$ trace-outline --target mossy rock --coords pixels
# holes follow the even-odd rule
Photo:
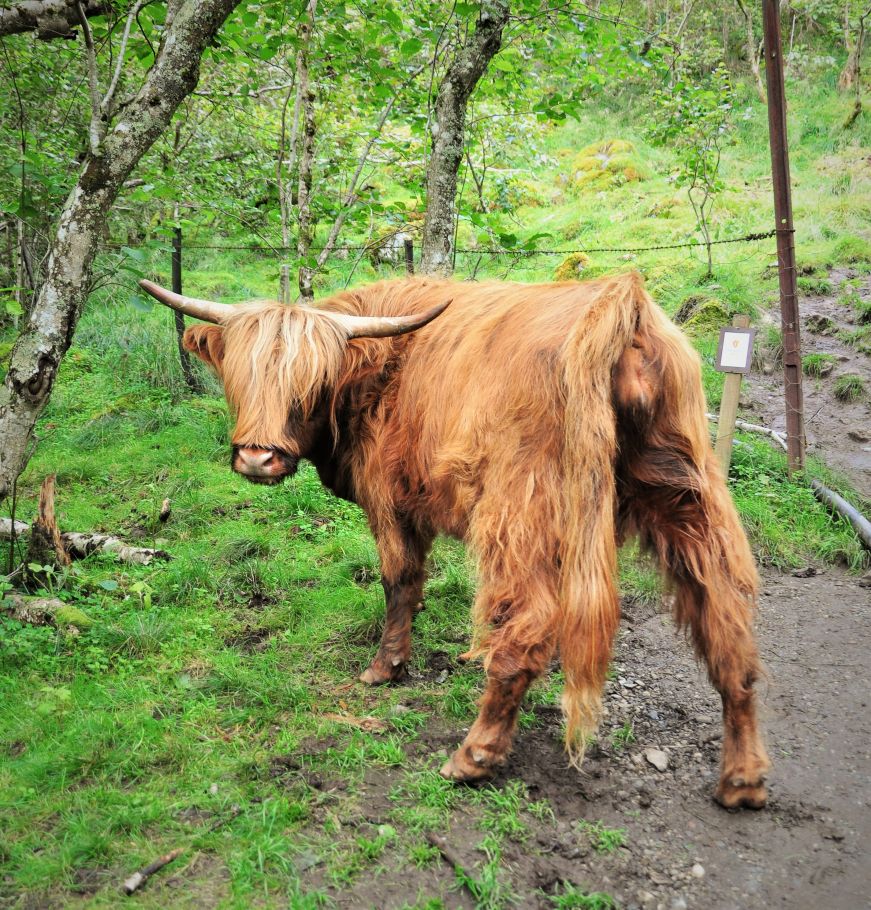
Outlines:
[[[368,252],[368,258],[375,269],[382,265],[397,267],[405,260],[404,246],[407,239],[414,241],[419,234],[418,226],[406,224],[406,225],[390,227],[381,232],[369,245]]]
[[[570,181],[576,189],[588,188],[605,189],[631,182],[643,181],[651,176],[651,172],[639,157],[633,144],[625,140],[611,139],[588,146],[580,151],[573,162],[573,173]]]
[[[77,607],[70,604],[65,604],[62,606],[58,606],[54,612],[53,617],[56,627],[63,628],[74,626],[82,630],[89,628],[94,625],[94,620]]]
[[[589,266],[589,257],[584,253],[580,252],[570,254],[558,267],[555,272],[554,277],[555,281],[571,281],[578,280],[582,277],[588,277],[585,273]]]
[[[690,295],[682,303],[675,314],[674,321],[683,327],[684,331],[691,335],[697,336],[710,335],[718,332],[720,328],[729,324],[730,316],[720,301],[714,298],[703,295]]]
[[[657,295],[661,294],[674,286],[676,281],[680,281],[680,277],[673,264],[661,264],[641,269],[648,289],[652,294]]]
[[[832,256],[835,262],[841,264],[848,264],[871,263],[871,242],[863,238],[849,235],[841,238],[835,245]]]

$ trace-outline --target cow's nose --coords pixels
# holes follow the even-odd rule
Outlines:
[[[270,469],[273,465],[275,460],[275,451],[268,449],[264,449],[252,447],[239,447],[236,452],[240,469],[256,474],[267,473],[271,473]]]

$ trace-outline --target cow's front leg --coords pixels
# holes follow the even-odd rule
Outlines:
[[[545,669],[551,656],[552,648],[545,644],[528,649],[507,644],[490,654],[486,689],[480,704],[479,714],[464,741],[439,772],[443,777],[458,781],[473,781],[490,777],[505,761],[511,749],[518,713],[522,698],[529,686]]]
[[[396,527],[388,534],[379,536],[378,542],[382,565],[382,582],[386,604],[386,618],[379,649],[372,663],[360,676],[361,681],[371,686],[396,681],[404,675],[411,651],[411,637],[412,619],[421,602],[425,576],[423,563],[432,538]]]

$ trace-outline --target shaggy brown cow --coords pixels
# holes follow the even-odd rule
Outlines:
[[[675,621],[687,630],[723,700],[724,730],[722,773],[715,797],[727,807],[764,805],[768,761],[757,727],[752,685],[761,671],[751,626],[758,579],[746,539],[710,446],[698,358],[681,334],[653,303],[636,273],[588,282],[531,285],[402,279],[337,294],[316,309],[259,302],[235,307],[179,297],[146,282],[144,288],[164,303],[218,325],[195,325],[187,330],[184,344],[218,372],[235,418],[232,467],[255,482],[274,482],[294,472],[301,457],[312,461],[326,487],[364,508],[380,553],[387,612],[380,648],[361,680],[372,685],[400,678],[410,655],[412,618],[422,595],[425,556],[437,532],[465,539],[477,559],[476,647],[485,657],[487,684],[476,723],[441,772],[457,781],[484,778],[507,759],[521,697],[558,649],[565,675],[564,707],[569,755],[577,762],[599,718],[601,692],[620,615],[615,580],[617,543],[633,534],[655,555],[674,590]]]

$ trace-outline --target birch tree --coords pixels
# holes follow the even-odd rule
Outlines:
[[[26,465],[34,425],[49,399],[61,360],[71,343],[75,328],[90,288],[94,258],[111,209],[123,185],[145,153],[166,128],[178,106],[197,85],[201,56],[239,0],[177,0],[169,3],[163,33],[152,64],[136,93],[119,103],[118,93],[125,71],[125,56],[132,25],[144,1],[136,0],[129,9],[106,89],[101,88],[96,49],[85,8],[76,2],[76,24],[81,35],[90,104],[88,145],[80,171],[56,224],[46,265],[24,328],[16,342],[0,397],[0,497],[6,495]]]
[[[452,271],[456,210],[457,178],[464,151],[466,115],[469,99],[492,59],[501,47],[503,30],[509,19],[509,6],[507,0],[482,0],[479,16],[474,31],[458,45],[439,86],[433,118],[430,127],[431,148],[426,177],[426,212],[424,224],[421,266],[422,272],[446,275]]]

